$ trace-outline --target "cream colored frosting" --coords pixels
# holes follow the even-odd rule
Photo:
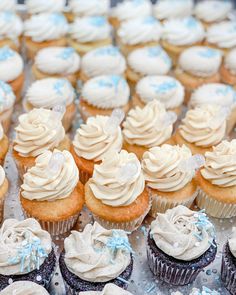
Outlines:
[[[2,166],[0,164],[0,188],[2,186],[6,178],[5,172]]]
[[[233,7],[232,3],[230,1],[212,0],[208,0],[206,1],[202,1],[196,4],[195,11],[194,11],[197,18],[204,21],[205,22],[209,23],[214,22],[218,22],[226,19],[227,18],[229,13]]]
[[[214,105],[207,104],[200,107],[197,107],[188,111],[187,112],[185,117],[182,121],[182,123],[179,127],[179,131],[182,137],[189,142],[201,147],[210,147],[216,145],[221,142],[225,135],[226,131],[226,118],[222,118],[221,112],[222,108],[218,105]]]
[[[160,23],[155,18],[151,16],[146,16],[148,17],[141,17],[134,19],[129,20],[122,23],[117,32],[117,35],[123,44],[134,45],[141,44],[149,42],[157,42],[160,40],[162,32],[162,27]]]
[[[235,48],[231,50],[230,50],[228,54],[226,56],[224,62],[225,67],[234,75],[236,75],[236,48]]]
[[[24,273],[28,273],[40,267],[44,263],[45,259],[52,249],[52,243],[50,235],[47,231],[41,229],[40,224],[34,219],[26,219],[22,221],[19,221],[15,219],[6,219],[3,224],[0,230],[0,241],[1,239],[0,248],[1,255],[0,258],[0,274],[5,276],[12,275],[20,275]],[[27,258],[23,259],[20,254],[22,250],[29,248],[30,244],[34,245]],[[37,254],[36,250],[37,248],[42,255]],[[36,258],[37,263],[34,262]]]
[[[154,15],[157,19],[161,20],[173,18],[182,18],[186,17],[191,16],[193,10],[194,2],[193,0],[160,0],[154,5],[153,10]]]
[[[0,80],[7,82],[11,82],[17,78],[22,74],[24,65],[22,57],[19,54],[8,47],[1,47],[0,50]]]
[[[2,11],[2,13],[0,9],[0,39],[2,40],[6,39],[10,39],[16,43],[18,46],[19,44],[19,42],[18,37],[22,34],[23,30],[23,24],[19,16],[12,12],[8,11]]]
[[[218,145],[214,147],[212,152],[206,152],[205,154],[206,162],[204,167],[201,171],[202,176],[209,181],[214,185],[221,187],[229,187],[236,186],[236,139],[229,141],[223,141]]]
[[[0,80],[0,113],[4,112],[4,111],[9,109],[12,108],[15,102],[16,97],[12,90],[11,86],[3,81]],[[1,61],[0,63],[1,65]]]
[[[152,100],[143,108],[137,107],[130,110],[123,125],[124,129],[123,130],[124,139],[130,144],[135,145],[148,147],[149,148],[163,144],[166,141],[171,137],[173,130],[173,125],[166,126],[161,127],[163,118],[167,115],[164,105],[156,100]]]
[[[165,20],[163,28],[163,32],[162,39],[173,45],[179,46],[192,45],[202,41],[204,39],[205,35],[204,27],[203,26],[199,21],[192,17],[188,17],[184,18],[180,18]]]
[[[24,26],[24,33],[26,37],[30,37],[34,42],[41,42],[59,39],[64,37],[67,33],[68,29],[68,24],[66,19],[63,14],[57,13],[41,13],[36,15],[32,15],[30,18],[25,21]]]
[[[102,291],[90,291],[80,292],[79,295],[132,295],[131,293],[121,288],[114,284],[109,283],[108,285],[107,283]]]
[[[53,75],[54,74],[58,74],[67,75],[76,73],[79,70],[80,66],[80,57],[79,55],[73,48],[69,47],[48,47],[41,49],[37,54],[35,58],[35,64],[37,68],[38,69],[42,72],[44,73]]]
[[[127,61],[130,68],[137,73],[138,73],[144,76],[149,75],[163,75],[167,74],[170,70],[172,65],[170,57],[167,54],[160,46],[155,46],[157,47],[146,47],[134,50],[128,56]]]
[[[66,2],[65,0],[26,0],[26,6],[28,13],[32,14],[43,13],[48,12],[46,13],[57,12],[62,12],[65,6]]]
[[[16,9],[16,0],[1,0],[0,3],[0,11],[15,11]]]
[[[21,186],[22,190],[22,196],[26,199],[30,200],[43,201],[54,201],[62,199],[69,197],[74,190],[79,180],[79,174],[78,169],[74,161],[73,157],[69,152],[65,150],[62,152],[56,149],[52,152],[50,151],[46,151],[42,154],[36,158],[35,165],[27,171],[24,175],[23,185]],[[53,160],[53,157],[58,156],[59,153],[62,158],[61,162],[58,163],[58,159]]]
[[[40,107],[49,109],[54,107],[58,105],[69,105],[74,102],[75,97],[75,93],[74,89],[71,84],[67,79],[53,78],[44,78],[46,79],[37,80],[31,84],[26,93],[26,102],[30,103],[33,107],[37,108],[41,108]]]
[[[215,238],[214,227],[208,220],[205,214],[203,213],[193,211],[184,206],[180,205],[172,209],[167,210],[164,214],[159,213],[155,221],[152,222],[151,227],[151,235],[155,242],[156,246],[166,254],[179,260],[186,261],[194,260],[204,254],[211,246],[211,244]]]
[[[4,135],[3,127],[2,126],[1,121],[0,124],[0,141],[3,139]]]
[[[93,225],[87,224],[83,232],[73,231],[70,236],[66,238],[64,243],[65,251],[65,262],[68,269],[81,279],[91,282],[106,282],[117,278],[128,266],[131,260],[130,251],[130,247],[126,233],[120,230],[106,230],[96,222]],[[127,246],[119,247],[113,242],[115,237],[123,240]]]
[[[120,52],[118,48],[111,45],[112,46],[107,46],[99,48],[97,48],[88,52],[88,53],[83,56],[81,64],[81,71],[87,76],[90,78],[97,76],[104,75],[123,75],[126,69],[126,61],[124,57]]]
[[[236,227],[234,227],[231,235],[228,240],[230,250],[233,256],[236,258]]]
[[[178,64],[179,64],[180,69],[195,76],[200,77],[209,77],[214,75],[218,72],[221,65],[222,59],[222,55],[220,51],[218,50],[203,46],[195,46],[186,49],[182,52],[179,58]]]
[[[87,16],[104,16],[108,14],[110,6],[110,4],[109,0],[71,0],[69,3],[69,7],[73,14],[80,17]]]
[[[111,27],[106,18],[101,16],[90,16],[92,17],[88,17],[76,18],[75,20],[70,26],[70,28],[69,33],[71,38],[81,43],[95,42],[107,39],[111,37]]]
[[[49,295],[49,294],[46,289],[39,285],[33,282],[29,281],[19,281],[11,284],[3,290],[0,293],[2,295]]]
[[[121,149],[123,140],[122,137],[121,128],[118,126],[114,131],[114,133],[110,133],[106,132],[106,128],[109,121],[109,116],[97,116],[95,117],[88,117],[86,124],[82,124],[79,129],[78,128],[74,139],[73,144],[75,151],[77,155],[88,160],[92,160],[97,161],[101,160],[109,151],[114,152],[119,152]]]
[[[194,175],[190,169],[184,171],[181,168],[181,164],[185,161],[189,160],[192,157],[191,150],[184,145],[180,147],[177,145],[173,146],[165,144],[160,147],[152,147],[149,151],[145,152],[143,156],[142,165],[146,182],[149,187],[156,190],[164,192],[170,192],[177,191],[181,189],[191,181]]]
[[[55,115],[54,111],[43,109],[34,109],[27,114],[23,114],[19,116],[19,125],[15,129],[16,133],[16,137],[14,141],[14,150],[19,153],[20,156],[24,157],[28,157],[30,156],[35,157],[41,154],[46,150],[51,150],[57,147],[64,138],[65,136],[65,132],[60,119]]]
[[[139,81],[136,85],[136,92],[141,100],[145,104],[153,100],[157,100],[164,104],[167,109],[172,109],[178,107],[183,103],[184,97],[184,88],[180,82],[174,78],[169,76],[146,76]]]
[[[114,207],[127,206],[133,203],[142,193],[144,189],[145,183],[143,173],[141,169],[141,165],[137,157],[134,153],[129,153],[122,149],[120,153],[116,152],[111,152],[104,157],[101,164],[95,165],[93,175],[91,179],[89,185],[95,197],[103,203],[103,204]],[[130,166],[132,166],[132,170],[130,172],[128,171]]]
[[[204,286],[202,288],[202,292],[200,289],[194,288],[190,291],[189,295],[221,295],[220,293],[215,290],[212,290]],[[184,294],[178,291],[176,292],[172,292],[171,295],[184,295]]]

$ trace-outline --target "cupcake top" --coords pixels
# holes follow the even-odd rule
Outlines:
[[[146,104],[144,108],[136,107],[130,110],[123,125],[124,129],[123,130],[124,139],[130,144],[135,145],[142,146],[150,148],[154,146],[158,146],[166,141],[171,137],[173,130],[173,124],[168,122],[166,123],[166,119],[167,113],[164,105],[156,100],[153,100]]]
[[[147,17],[141,17],[123,22],[119,28],[117,32],[118,37],[121,41],[123,44],[134,45],[150,42],[156,42],[160,40],[162,31],[162,27],[160,23],[154,17],[150,16],[145,16]]]
[[[148,151],[144,153],[142,163],[144,174],[145,179],[147,183],[148,187],[163,192],[171,192],[180,190],[190,182],[191,182],[194,175],[190,169],[182,169],[182,165],[187,161],[189,161],[192,155],[190,149],[184,145],[180,147],[177,145],[173,146],[171,145],[165,144],[160,147],[153,147]]]
[[[225,135],[226,131],[226,115],[222,111],[222,107],[218,105],[212,104],[206,104],[187,111],[185,118],[182,120],[182,124],[179,127],[179,131],[182,137],[189,142],[201,147],[210,147],[216,145],[221,142]]]
[[[167,53],[159,46],[154,46],[156,47],[146,47],[134,50],[129,54],[127,59],[129,67],[134,71],[144,76],[149,75],[163,75],[167,74],[170,70],[172,65],[171,60]]]
[[[10,11],[1,11],[0,9],[0,38],[1,40],[5,39],[9,39],[13,40],[17,45],[18,43],[18,37],[22,34],[23,30],[23,24],[19,16],[16,14]]]
[[[62,12],[65,6],[66,2],[65,0],[26,0],[26,4],[27,12],[30,14],[34,14],[43,13],[48,12],[46,13],[57,12]]]
[[[109,0],[92,0],[86,1],[88,0],[71,0],[69,3],[69,7],[73,14],[79,17],[88,16],[104,16],[108,14],[110,6]]]
[[[221,187],[229,187],[236,186],[236,139],[229,141],[224,140],[218,145],[214,147],[212,152],[206,152],[205,154],[206,162],[204,167],[201,171],[202,176],[209,181],[214,185]]]
[[[106,282],[117,278],[129,265],[131,261],[131,255],[132,249],[126,233],[121,230],[106,230],[96,222],[93,225],[89,224],[86,225],[83,232],[72,231],[70,236],[66,238],[64,243],[65,253],[65,263],[68,269],[74,274],[83,280],[95,283],[98,282]]]
[[[96,77],[89,80],[83,85],[82,92],[82,99],[86,101],[90,105],[103,109],[111,109],[121,107],[127,104],[129,100],[130,92],[129,86],[125,79],[121,76],[117,75],[104,75]]]
[[[54,111],[43,109],[34,109],[28,113],[19,116],[19,125],[15,129],[16,133],[16,137],[14,141],[14,150],[19,153],[20,156],[25,157],[35,157],[41,154],[47,150],[51,150],[57,147],[64,138],[65,136],[65,131],[62,125],[61,118],[58,118],[58,114]]]
[[[215,238],[215,233],[213,224],[208,219],[205,213],[197,212],[191,210],[184,206],[180,205],[172,209],[167,210],[165,214],[159,213],[155,221],[152,222],[151,227],[151,231],[150,233],[155,242],[156,246],[166,254],[176,259],[184,261],[191,261],[203,255],[212,245]]]
[[[68,30],[68,24],[66,19],[63,14],[57,13],[41,13],[36,15],[32,15],[30,18],[25,21],[24,26],[24,34],[25,36],[30,38],[35,42],[41,42],[59,39],[65,37],[66,34]]]
[[[215,75],[219,70],[222,60],[222,55],[220,51],[218,50],[203,46],[196,46],[185,49],[182,53],[179,58],[178,64],[179,64],[180,69],[192,75],[199,77],[207,77]]]
[[[61,152],[55,149],[53,152],[49,151],[46,151],[42,154],[36,158],[35,165],[27,171],[24,175],[23,185],[21,186],[22,190],[22,196],[26,199],[30,200],[43,201],[54,201],[62,199],[69,197],[74,190],[79,180],[79,176],[78,169],[70,152],[66,151]]]
[[[0,3],[0,11],[15,11],[16,9],[16,2],[18,1],[14,0],[1,0]]]
[[[184,97],[184,88],[180,82],[174,78],[169,76],[146,76],[140,80],[136,85],[136,92],[142,102],[147,103],[153,100],[157,100],[164,104],[164,106],[168,109],[179,107],[183,103]]]
[[[230,251],[235,258],[236,258],[236,227],[234,227],[231,235],[228,240]]]
[[[80,57],[79,55],[73,48],[69,47],[48,47],[41,49],[37,54],[35,58],[35,65],[37,69],[44,73],[53,75],[55,74],[64,75],[68,75],[76,73],[79,70],[80,66]]]
[[[230,50],[228,54],[226,56],[224,60],[224,66],[234,75],[236,75],[236,48],[235,48],[231,50]]]
[[[71,84],[67,79],[53,78],[44,78],[46,79],[37,80],[31,84],[26,93],[26,102],[32,106],[30,107],[41,108],[45,108],[50,109],[58,105],[69,105],[73,102],[75,97],[75,93],[74,89]]]
[[[205,22],[210,23],[215,22],[219,22],[226,19],[227,18],[229,13],[233,7],[232,3],[230,1],[212,0],[208,0],[206,1],[202,1],[196,4],[195,9],[195,14],[197,18]]]
[[[124,57],[120,52],[118,48],[111,45],[109,46],[108,46],[97,48],[88,52],[88,53],[83,56],[81,64],[81,70],[84,74],[90,78],[97,76],[104,75],[123,75],[126,69],[126,61]]]
[[[184,0],[186,1],[180,0],[159,0],[154,6],[153,10],[154,14],[155,17],[160,20],[168,19],[173,18],[182,18],[186,17],[191,16],[193,10],[194,2],[193,0]]]
[[[26,219],[22,221],[19,221],[15,219],[6,219],[2,225],[0,232],[0,241],[1,239],[0,250],[1,254],[0,261],[0,274],[5,276],[14,275],[21,275],[32,271],[38,269],[44,263],[45,259],[52,250],[52,243],[50,235],[47,231],[43,230],[38,222],[34,219]]]
[[[19,281],[11,284],[3,290],[1,291],[1,295],[15,295],[13,294],[22,295],[32,295],[32,291],[34,295],[49,295],[49,294],[46,289],[39,285],[33,282],[29,281]],[[18,293],[15,293],[16,292]]]
[[[111,37],[111,27],[106,18],[101,16],[87,16],[89,17],[76,18],[74,22],[70,25],[69,33],[71,38],[81,43],[95,42],[107,39]]]
[[[214,290],[212,290],[204,286],[202,287],[202,291],[196,288],[193,288],[189,294],[190,295],[221,295],[220,293]],[[178,291],[176,292],[172,292],[171,295],[182,295],[184,294]]]
[[[97,116],[95,117],[89,117],[86,122],[86,124],[82,124],[78,130],[77,128],[76,134],[74,138],[73,144],[75,151],[78,156],[88,160],[100,161],[109,151],[116,152],[120,151],[122,147],[123,140],[120,125],[114,128],[113,132],[108,132],[110,121],[108,116]]]
[[[10,82],[18,78],[23,71],[24,66],[22,57],[15,51],[6,46],[0,48],[0,80],[7,82]]]
[[[192,17],[187,17],[185,18],[178,18],[166,20],[164,23],[163,29],[163,33],[162,38],[167,42],[172,45],[179,46],[192,45],[202,41],[205,37],[205,33],[203,25],[199,21]]]
[[[110,294],[117,295],[132,295],[131,293],[121,288],[114,284],[109,283],[107,284],[106,284],[102,291],[90,291],[80,292],[79,295],[112,295]]]
[[[89,185],[95,197],[96,198],[106,205],[114,207],[127,206],[133,203],[142,193],[145,187],[145,183],[143,173],[141,169],[141,165],[137,157],[134,153],[129,153],[122,149],[120,153],[116,152],[111,152],[104,157],[101,164],[95,165],[93,175],[90,181]]]
[[[2,186],[6,178],[5,172],[2,166],[0,164],[0,188]]]
[[[0,113],[2,113],[6,110],[10,109],[14,105],[16,97],[15,96],[10,85],[1,80],[0,81]]]

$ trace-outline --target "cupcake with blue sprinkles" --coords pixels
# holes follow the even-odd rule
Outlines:
[[[186,207],[180,205],[172,209],[167,210],[165,214],[158,214],[157,218],[152,222],[150,231],[147,240],[147,253],[148,263],[151,270],[157,278],[169,284],[180,286],[192,283],[196,278],[199,273],[215,259],[217,248],[215,240],[215,232],[213,224],[209,220],[203,211],[196,212],[191,210]]]

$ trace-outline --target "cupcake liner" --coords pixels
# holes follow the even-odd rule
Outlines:
[[[76,291],[75,289],[71,288],[69,284],[67,284],[67,283],[64,279],[64,283],[66,292],[67,295],[79,295],[81,291]]]
[[[233,204],[220,202],[208,196],[204,191],[200,189],[199,193],[196,200],[197,206],[201,209],[205,209],[206,213],[213,217],[220,218],[230,218],[236,216],[236,204]]]
[[[2,223],[4,215],[4,208],[5,198],[4,197],[0,199],[0,225]]]
[[[222,265],[221,268],[221,278],[225,287],[232,295],[236,294],[236,258],[234,258],[230,251],[228,243],[223,247]]]

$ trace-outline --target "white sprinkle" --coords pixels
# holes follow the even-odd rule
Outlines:
[[[13,279],[10,278],[8,281],[8,283],[10,286],[13,282]]]
[[[42,277],[39,275],[37,275],[36,279],[38,282],[42,280]]]
[[[22,243],[22,246],[26,246],[27,245],[27,241],[25,239]]]
[[[195,244],[196,247],[199,247],[200,245],[199,241],[198,243],[197,241]]]
[[[178,248],[179,247],[179,243],[177,242],[175,242],[173,246],[175,247],[173,248]]]

